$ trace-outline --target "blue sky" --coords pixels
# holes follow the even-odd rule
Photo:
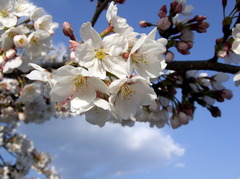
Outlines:
[[[60,119],[54,119],[42,125],[22,125],[18,131],[28,134],[30,138],[34,141],[36,147],[53,155],[54,159],[53,163],[64,179],[77,179],[75,178],[87,179],[160,179],[240,179],[240,132],[239,128],[240,124],[240,89],[235,87],[231,80],[225,84],[229,88],[233,89],[234,95],[233,99],[218,105],[222,111],[222,118],[212,118],[209,112],[205,109],[197,108],[194,119],[187,125],[175,130],[168,127],[162,129],[152,128],[145,124],[138,124],[131,128],[117,125],[109,124],[102,128],[90,125],[81,117],[73,118],[64,120]],[[221,21],[222,17],[221,0],[217,1],[211,1],[188,0],[187,3],[192,4],[195,8],[192,15],[206,15],[210,26],[207,33],[195,35],[195,43],[190,55],[186,56],[176,56],[176,60],[196,60],[207,59],[213,56],[213,48],[216,38],[221,37]],[[95,8],[95,3],[88,0],[60,0],[56,1],[34,0],[33,2],[37,5],[44,8],[49,14],[53,15],[53,19],[60,24],[60,28],[56,32],[54,39],[55,44],[63,42],[67,46],[68,38],[63,35],[61,31],[61,24],[65,21],[71,22],[78,39],[79,37],[79,29],[82,23],[90,21]],[[143,20],[155,23],[158,19],[157,13],[161,6],[170,2],[170,0],[163,0],[159,1],[153,0],[141,0],[135,1],[127,0],[124,5],[118,5],[119,11],[119,15],[127,19],[129,24],[134,27],[136,32],[150,32],[152,28],[142,29],[138,27],[138,21]],[[98,32],[101,32],[107,25],[104,12],[95,27]],[[229,4],[233,4],[233,0]]]

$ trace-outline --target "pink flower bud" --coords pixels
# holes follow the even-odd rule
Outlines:
[[[207,19],[207,17],[205,16],[200,15],[196,15],[193,19],[196,21],[203,21]]]
[[[79,42],[73,40],[69,40],[70,46],[69,48],[74,51],[75,51],[75,50],[79,44]]]
[[[176,41],[176,47],[178,50],[182,50],[182,51],[190,49],[189,48],[189,46],[187,42],[181,41]]]
[[[160,18],[166,17],[167,9],[166,5],[163,5],[160,9],[158,15]]]
[[[171,7],[170,12],[172,12],[172,15],[175,16],[177,14],[182,12],[183,8],[182,4],[177,2],[178,1],[175,1],[170,4]]]
[[[194,37],[194,35],[192,31],[188,29],[183,29],[181,32],[180,39],[183,41],[193,41]]]
[[[163,31],[168,29],[171,25],[170,20],[169,22],[168,17],[163,17],[165,18],[160,18],[162,19],[158,20],[157,25],[158,29],[163,30]]]
[[[230,100],[233,96],[233,94],[231,90],[225,89],[222,91],[222,97],[224,97],[226,99]]]
[[[180,112],[179,113],[178,117],[181,124],[188,124],[189,120],[188,121],[188,116],[183,112],[182,111]]]
[[[74,36],[72,26],[69,24],[71,23],[65,22],[61,25],[63,26],[62,30],[64,34],[65,35],[71,39],[72,40],[76,40]]]
[[[198,25],[198,27],[197,32],[202,33],[207,31],[205,30],[209,27],[209,23],[205,21],[201,21]]]
[[[170,123],[172,128],[175,129],[181,126],[181,124],[178,118],[172,116],[170,119]]]
[[[170,51],[167,51],[165,54],[166,62],[170,63],[171,62],[173,61],[174,57],[174,53]]]
[[[152,24],[146,21],[142,20],[139,22],[140,27],[144,28],[152,26]]]

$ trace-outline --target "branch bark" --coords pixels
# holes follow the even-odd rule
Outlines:
[[[209,60],[196,60],[194,61],[175,61],[168,63],[166,69],[169,70],[173,70],[179,72],[185,72],[189,70],[207,70],[226,73],[233,74],[235,74],[240,71],[240,66],[225,64],[217,62],[212,62]],[[46,63],[41,65],[41,66],[49,71],[52,71],[53,69],[57,69],[66,64],[62,62],[60,63]],[[19,70],[15,69],[12,73],[4,74],[4,77],[13,78],[24,75],[30,73],[30,71],[28,72],[22,72]]]
[[[182,72],[184,72],[190,70],[209,70],[213,71],[222,72],[226,73],[235,74],[240,71],[240,66],[225,64],[217,62],[211,62],[208,60],[198,60],[194,61],[174,61],[170,63],[168,63],[166,69],[171,70]]]

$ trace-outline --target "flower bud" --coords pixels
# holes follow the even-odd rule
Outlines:
[[[219,108],[214,106],[209,107],[208,110],[212,113],[210,114],[214,117],[221,117],[221,112]]]
[[[178,118],[172,116],[170,119],[170,123],[172,128],[175,129],[181,126],[181,124]]]
[[[79,44],[79,42],[73,40],[69,40],[70,46],[69,48],[74,51],[75,51],[75,50]]]
[[[227,0],[222,0],[222,5],[224,9],[227,5]]]
[[[174,53],[170,51],[167,51],[165,54],[166,62],[169,63],[173,61],[174,57]]]
[[[194,35],[192,31],[188,29],[183,29],[181,32],[180,39],[183,41],[193,41],[194,37]]]
[[[163,5],[160,9],[158,15],[160,18],[166,17],[167,9],[166,5]]]
[[[189,120],[188,121],[188,116],[183,112],[182,111],[180,112],[179,113],[178,117],[181,124],[188,124]]]
[[[195,20],[193,21],[203,21],[207,19],[207,17],[205,16],[200,15],[196,15],[193,19]]]
[[[182,51],[190,49],[189,48],[189,47],[188,43],[187,43],[183,41],[176,41],[176,47],[178,50],[182,50]]]
[[[152,24],[146,21],[142,20],[139,22],[140,27],[144,28],[152,26]]]
[[[168,19],[168,17],[163,17],[165,18],[160,18],[162,19],[158,20],[157,25],[158,29],[163,30],[163,31],[168,29],[171,25],[171,23]]]
[[[233,97],[233,94],[231,90],[225,89],[222,91],[222,97],[229,100]]]
[[[175,1],[170,4],[171,8],[170,11],[172,14],[172,16],[176,16],[175,15],[182,12],[183,8],[182,4],[177,2],[178,1]]]
[[[61,25],[63,26],[62,30],[64,34],[65,35],[71,39],[72,40],[76,40],[74,35],[73,32],[72,26],[69,24],[71,23],[65,22]]]
[[[190,26],[191,30],[194,30],[198,32],[199,33],[203,33],[207,31],[205,30],[209,27],[209,23],[205,21],[200,21],[194,24],[191,24]]]

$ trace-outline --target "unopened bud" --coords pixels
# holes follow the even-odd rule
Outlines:
[[[196,21],[203,21],[207,19],[207,17],[205,16],[200,15],[196,15],[193,19]]]
[[[72,40],[76,40],[75,35],[74,37],[72,26],[69,24],[71,23],[65,22],[61,25],[63,26],[62,30],[64,34],[65,35],[71,39]]]
[[[170,4],[171,8],[170,11],[174,17],[176,14],[177,14],[182,12],[183,8],[182,4],[181,4],[176,1],[175,1]]]
[[[212,116],[215,117],[221,117],[221,112],[219,108],[214,106],[212,106],[208,108],[211,113]]]
[[[230,100],[233,96],[233,94],[231,90],[225,89],[222,91],[222,97],[224,97],[226,99]]]
[[[192,31],[188,29],[183,29],[181,32],[180,39],[183,41],[193,41],[194,37],[194,35]]]
[[[168,29],[171,25],[171,23],[168,19],[168,17],[163,17],[165,18],[160,18],[162,19],[158,20],[157,25],[158,29],[163,30],[163,31]]]
[[[158,15],[160,18],[166,17],[167,12],[167,8],[166,5],[163,5],[160,9]]]
[[[209,27],[209,23],[205,21],[199,21],[198,23],[192,24],[191,23],[191,27],[190,25],[191,29],[197,31],[199,33],[203,33],[207,31],[205,30]]]
[[[75,51],[75,50],[79,44],[79,42],[73,40],[69,40],[70,45],[69,48],[74,51]]]
[[[180,112],[179,113],[178,117],[181,124],[188,124],[189,120],[188,121],[188,116],[183,112],[182,111]]]
[[[180,125],[181,127],[181,124],[178,118],[172,116],[170,119],[170,123],[172,128],[175,129],[179,127]]]
[[[174,57],[174,53],[170,51],[167,51],[165,54],[166,62],[169,63],[173,61]]]
[[[142,20],[139,22],[140,27],[144,28],[152,26],[152,24],[146,21]]]
[[[224,9],[227,5],[227,0],[222,0],[222,5]]]

